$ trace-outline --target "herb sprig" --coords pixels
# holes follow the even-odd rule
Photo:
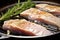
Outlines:
[[[20,0],[18,0],[18,3],[11,8],[9,8],[7,12],[0,18],[0,20],[6,20],[10,18],[12,16],[17,15],[24,11],[25,10],[34,6],[36,5],[30,0],[26,0],[28,1],[22,3],[21,5]]]

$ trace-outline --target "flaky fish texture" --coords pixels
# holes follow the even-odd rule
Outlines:
[[[39,10],[40,9],[33,8],[29,8],[31,9],[26,10],[20,14],[22,16],[30,20],[35,20],[46,23],[47,24],[55,25],[56,26],[60,28],[60,18],[57,17],[47,12]]]
[[[56,15],[60,15],[60,7],[52,5],[44,4],[37,4],[36,7],[37,8],[44,11],[50,12],[52,14]]]
[[[54,34],[52,33],[44,27],[40,25],[30,22],[24,19],[18,20],[19,19],[15,20],[9,20],[4,22],[3,27],[4,30],[9,30],[17,33],[21,33],[25,35],[36,36],[40,36],[41,37],[46,36]]]

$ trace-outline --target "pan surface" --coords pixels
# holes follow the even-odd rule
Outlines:
[[[4,31],[0,28],[1,29],[0,34],[1,38],[0,36],[0,39],[12,37],[21,38],[37,38],[41,36],[26,36],[18,35],[20,36],[13,34],[15,35],[12,34],[8,35],[4,33]],[[39,3],[42,4],[47,4],[60,6],[60,4],[51,2],[41,1],[33,1],[34,3],[39,4]],[[9,5],[5,7],[0,10],[0,13],[3,12],[7,11],[5,10],[15,5],[17,3],[10,5]],[[59,33],[60,33],[60,31],[59,31],[55,33],[54,34],[54,35]],[[53,35],[49,35],[52,36],[53,36]],[[1,23],[0,22],[0,24],[1,24]],[[47,37],[47,36],[46,35],[46,37]]]

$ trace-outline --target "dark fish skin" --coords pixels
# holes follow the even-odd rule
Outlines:
[[[3,27],[4,30],[9,30],[14,32],[21,33],[25,35],[34,36],[42,36],[40,37],[45,36],[52,35],[54,33],[52,33],[44,27],[40,25],[30,22],[24,19],[20,19],[22,20],[9,20],[4,22]]]
[[[26,18],[31,20],[35,20],[46,23],[47,24],[55,25],[56,26],[60,28],[60,18],[57,17],[47,12],[39,10],[40,9],[33,8],[29,8],[31,9],[26,10],[20,14],[22,16]]]
[[[52,14],[56,15],[60,15],[60,7],[51,5],[45,4],[37,4],[36,7],[37,8],[44,11],[50,12]]]

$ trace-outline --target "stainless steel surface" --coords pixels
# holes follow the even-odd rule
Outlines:
[[[0,39],[12,37],[21,38],[36,38],[41,36],[19,36],[13,35],[9,35],[2,33],[0,33],[1,36]],[[60,6],[60,4],[51,2],[41,1],[32,1],[35,3],[42,3],[55,5]],[[11,4],[13,5],[9,5],[1,9],[0,12],[14,5],[16,4]],[[55,33],[54,35],[58,33],[60,33],[60,32]],[[50,36],[52,36],[51,34]]]

